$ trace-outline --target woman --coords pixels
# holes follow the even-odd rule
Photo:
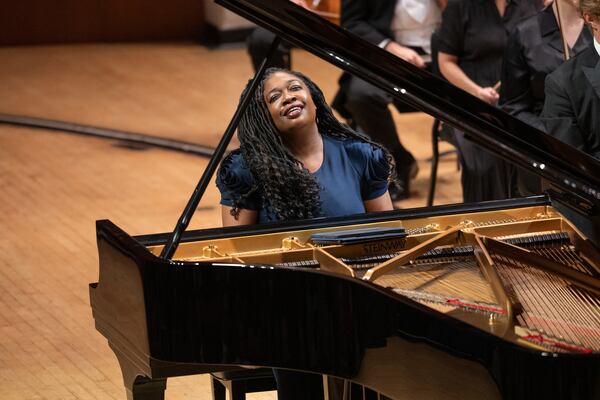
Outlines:
[[[319,217],[329,217],[368,212],[392,210],[392,203],[387,189],[393,166],[390,154],[380,146],[342,124],[334,117],[321,91],[310,79],[299,73],[271,67],[265,73],[238,127],[239,148],[225,158],[217,175],[217,185],[221,193],[223,226],[239,225]],[[274,369],[279,399],[323,399],[322,376],[314,374]]]
[[[600,160],[600,0],[580,0],[580,11],[586,23],[592,31],[594,37],[592,43],[581,53],[563,64],[553,72],[547,76],[545,87],[546,97],[541,116],[548,134]],[[590,170],[589,174],[598,174],[598,170]]]
[[[438,61],[440,72],[448,81],[471,94],[490,104],[497,104],[499,98],[498,89],[501,76],[502,59],[508,34],[519,21],[536,13],[541,7],[541,2],[526,0],[450,0],[442,16],[442,24],[438,37]],[[457,132],[456,141],[461,155],[463,196],[465,202],[475,202],[487,200],[501,199],[509,197],[510,168],[508,164],[465,139],[463,133]]]
[[[500,95],[500,105],[504,110],[543,131],[544,127],[539,118],[544,102],[544,84],[546,75],[553,71],[564,62],[564,50],[561,35],[553,7],[549,6],[534,16],[519,23],[509,37],[505,52],[502,73],[503,90]],[[592,40],[592,35],[585,25],[578,8],[580,0],[557,0],[559,4],[563,31],[565,35],[571,58],[588,47]]]
[[[329,217],[393,209],[388,192],[388,186],[393,164],[390,155],[380,146],[342,124],[334,117],[320,89],[309,79],[300,73],[272,68],[267,70],[246,111],[240,122],[238,133],[240,147],[223,160],[217,178],[217,185],[221,191],[222,217],[224,226],[249,224],[320,217]]]
[[[564,47],[553,5],[549,7],[518,24],[509,37],[504,56],[502,75],[503,88],[500,94],[500,106],[508,113],[541,130],[545,128],[539,117],[543,107],[545,98],[544,83],[547,75],[552,72],[564,62]],[[580,53],[588,47],[592,40],[592,33],[586,28],[578,8],[580,0],[556,0],[558,3],[562,29],[565,36],[571,57]],[[517,186],[520,195],[541,194],[541,181],[537,176],[519,168],[517,172]]]

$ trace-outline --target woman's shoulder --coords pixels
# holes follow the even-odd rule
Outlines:
[[[548,32],[542,32],[542,30],[547,31],[557,29],[554,15],[551,7],[539,11],[520,20],[515,26],[513,30],[513,34],[515,33],[524,38],[531,36],[539,37]]]
[[[379,151],[381,152],[380,148],[364,140],[356,138],[344,138],[326,137],[326,140],[328,140],[336,146],[344,149],[347,154],[351,157],[355,157],[359,159],[372,156]]]
[[[232,151],[225,157],[221,163],[221,170],[226,169],[224,170],[239,172],[249,170],[247,166],[246,162],[240,149],[236,149]]]
[[[253,186],[254,180],[252,174],[245,161],[240,149],[236,149],[226,156],[221,163],[217,176],[217,186],[222,189],[226,188],[228,191],[232,191],[240,193],[245,193]]]
[[[377,146],[366,141],[355,138],[339,139],[333,138],[331,139],[337,141],[344,150],[351,162],[357,170],[362,172],[369,171],[375,175],[379,175],[385,179],[387,179],[389,168],[389,164],[386,155],[381,147]]]

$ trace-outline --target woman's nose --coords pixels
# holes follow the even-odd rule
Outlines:
[[[294,96],[296,95],[291,92],[285,92],[284,97],[284,104],[287,104],[293,101],[295,101],[296,97]]]

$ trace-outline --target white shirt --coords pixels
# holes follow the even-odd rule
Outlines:
[[[435,29],[440,25],[441,19],[441,12],[435,0],[398,0],[396,6],[394,16],[392,20],[391,28],[396,42],[404,46],[419,47],[423,48],[427,53],[431,52],[430,44],[431,36]]]
[[[594,37],[594,46],[596,50],[600,57],[600,44]]]

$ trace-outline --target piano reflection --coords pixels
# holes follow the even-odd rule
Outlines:
[[[90,285],[91,305],[97,328],[107,339],[120,363],[128,399],[162,399],[168,377],[256,366],[301,370],[348,379],[395,399],[600,399],[600,261],[598,230],[600,195],[600,163],[364,41],[286,0],[218,0],[223,5],[305,49],[399,97],[407,103],[465,131],[472,140],[503,157],[540,175],[547,182],[547,195],[529,198],[242,227],[211,229],[182,232],[222,155],[244,105],[239,109],[173,233],[132,237],[107,220],[97,221],[100,280]]]

